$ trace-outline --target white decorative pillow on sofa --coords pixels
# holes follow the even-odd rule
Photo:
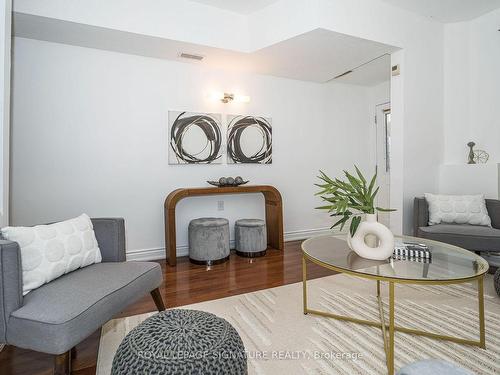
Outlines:
[[[40,225],[32,227],[6,227],[1,229],[2,234],[5,239],[17,242],[21,250],[23,277],[23,295],[65,274],[80,268],[96,263],[100,263],[102,259],[90,218],[85,213],[80,216],[69,220],[48,225]]]
[[[491,221],[486,206],[484,195],[438,195],[426,193],[425,198],[428,204],[429,210],[429,225],[433,225],[441,223],[469,224],[472,225],[491,226]]]

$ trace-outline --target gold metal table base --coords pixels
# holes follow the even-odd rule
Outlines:
[[[396,331],[411,334],[423,336],[435,339],[450,341],[461,344],[477,346],[486,350],[485,339],[484,296],[484,274],[466,279],[436,281],[418,280],[410,280],[387,278],[379,276],[363,275],[353,272],[347,272],[329,265],[324,264],[311,259],[315,263],[336,271],[364,278],[373,279],[377,281],[377,295],[380,318],[380,322],[361,319],[307,308],[307,257],[303,255],[302,263],[303,267],[303,310],[304,314],[311,314],[364,325],[381,328],[384,341],[384,348],[386,355],[386,362],[389,375],[394,375],[394,335]],[[394,285],[396,283],[436,285],[465,283],[477,280],[478,286],[478,304],[479,326],[479,341],[450,336],[397,326],[395,324],[394,304],[395,298]],[[389,285],[389,323],[385,322],[384,310],[380,293],[381,281],[387,281]]]

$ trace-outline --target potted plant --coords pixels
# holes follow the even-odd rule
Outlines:
[[[329,177],[321,170],[318,178],[323,182],[315,185],[322,189],[317,193],[327,204],[316,209],[328,210],[331,216],[340,216],[339,220],[334,223],[331,228],[339,226],[341,231],[347,222],[351,219],[347,241],[351,249],[364,258],[380,260],[385,259],[392,255],[394,246],[394,237],[390,230],[382,224],[377,222],[377,212],[387,212],[395,210],[375,206],[374,202],[380,187],[375,187],[377,171],[368,182],[356,165],[355,167],[356,175],[344,170],[345,180]],[[364,239],[373,235],[376,239],[375,243],[368,245]],[[365,221],[362,222],[361,214],[365,214]]]

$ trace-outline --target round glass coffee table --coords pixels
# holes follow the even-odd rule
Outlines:
[[[430,240],[406,236],[395,238],[396,242],[422,243],[428,246],[432,255],[430,261],[424,262],[405,260],[397,260],[392,258],[382,261],[374,261],[360,257],[348,247],[345,234],[322,236],[311,238],[302,243],[303,261],[303,304],[304,314],[313,314],[381,328],[384,340],[384,346],[388,371],[390,375],[394,374],[394,335],[396,331],[477,346],[485,349],[484,294],[483,287],[485,274],[488,270],[488,264],[484,259],[470,251],[452,245]],[[464,283],[477,281],[478,291],[479,341],[477,341],[396,326],[394,320],[394,304],[395,298],[394,287],[395,283],[412,284],[441,285]],[[379,307],[380,321],[373,321],[335,314],[328,312],[309,309],[307,305],[307,261],[338,272],[376,281],[376,288]],[[389,322],[386,324],[380,292],[381,282],[387,282],[389,289]]]

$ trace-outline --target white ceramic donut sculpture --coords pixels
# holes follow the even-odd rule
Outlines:
[[[349,247],[361,257],[374,260],[384,260],[388,258],[393,254],[394,248],[394,236],[390,230],[385,226],[377,221],[376,214],[366,214],[366,221],[361,222],[358,227],[355,234],[351,237],[350,232],[348,235],[348,241]],[[365,239],[366,235],[373,235],[377,237],[378,247],[371,247],[366,244]]]

